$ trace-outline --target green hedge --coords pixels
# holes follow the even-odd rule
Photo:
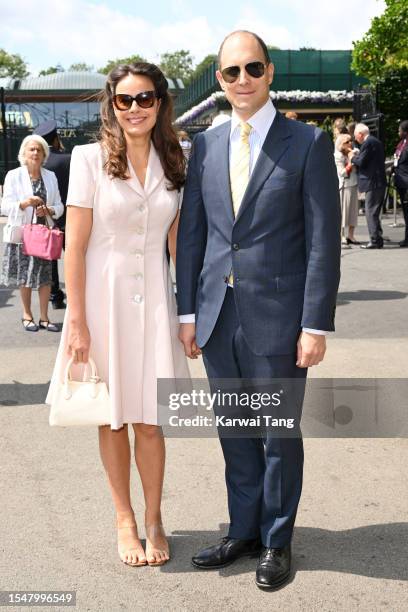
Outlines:
[[[405,68],[391,74],[378,83],[377,94],[377,105],[380,112],[384,114],[384,127],[386,151],[387,155],[392,155],[398,141],[398,126],[401,120],[408,120],[408,69]]]

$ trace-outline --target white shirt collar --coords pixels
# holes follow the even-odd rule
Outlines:
[[[261,140],[264,141],[276,115],[276,110],[270,98],[269,98],[267,102],[254,114],[247,121],[258,134]],[[231,137],[239,125],[241,121],[233,110],[231,118]]]

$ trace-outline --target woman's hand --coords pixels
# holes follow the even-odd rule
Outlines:
[[[21,202],[20,203],[20,208],[23,210],[31,206],[35,208],[39,206],[43,206],[44,202],[40,197],[36,196],[31,196]]]
[[[45,205],[40,205],[39,203],[36,208],[36,215],[38,218],[45,217],[47,213],[47,209],[46,209]]]
[[[68,352],[71,357],[73,357],[74,363],[87,363],[89,358],[90,340],[90,334],[86,323],[81,323],[69,322],[68,347]]]

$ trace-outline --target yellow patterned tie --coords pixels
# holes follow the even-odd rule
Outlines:
[[[252,128],[248,123],[242,122],[240,124],[240,142],[232,156],[230,173],[231,187],[234,215],[237,216],[244,194],[248,184],[250,171],[250,151],[249,136]]]
[[[249,181],[250,167],[250,151],[249,136],[252,128],[248,123],[240,122],[240,141],[238,146],[232,157],[230,170],[231,190],[234,214],[235,218],[237,216],[243,197]],[[228,281],[229,285],[233,286],[233,275],[231,271]]]

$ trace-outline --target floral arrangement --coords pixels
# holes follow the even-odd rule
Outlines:
[[[279,101],[309,103],[333,103],[338,104],[345,103],[349,103],[353,101],[354,92],[349,92],[345,90],[338,91],[332,90],[326,92],[299,90],[294,90],[290,91],[271,91],[270,94],[272,101]],[[221,91],[217,91],[197,105],[194,106],[176,119],[175,124],[179,127],[195,120],[203,114],[204,112],[217,107],[217,100],[225,101],[225,93]]]

